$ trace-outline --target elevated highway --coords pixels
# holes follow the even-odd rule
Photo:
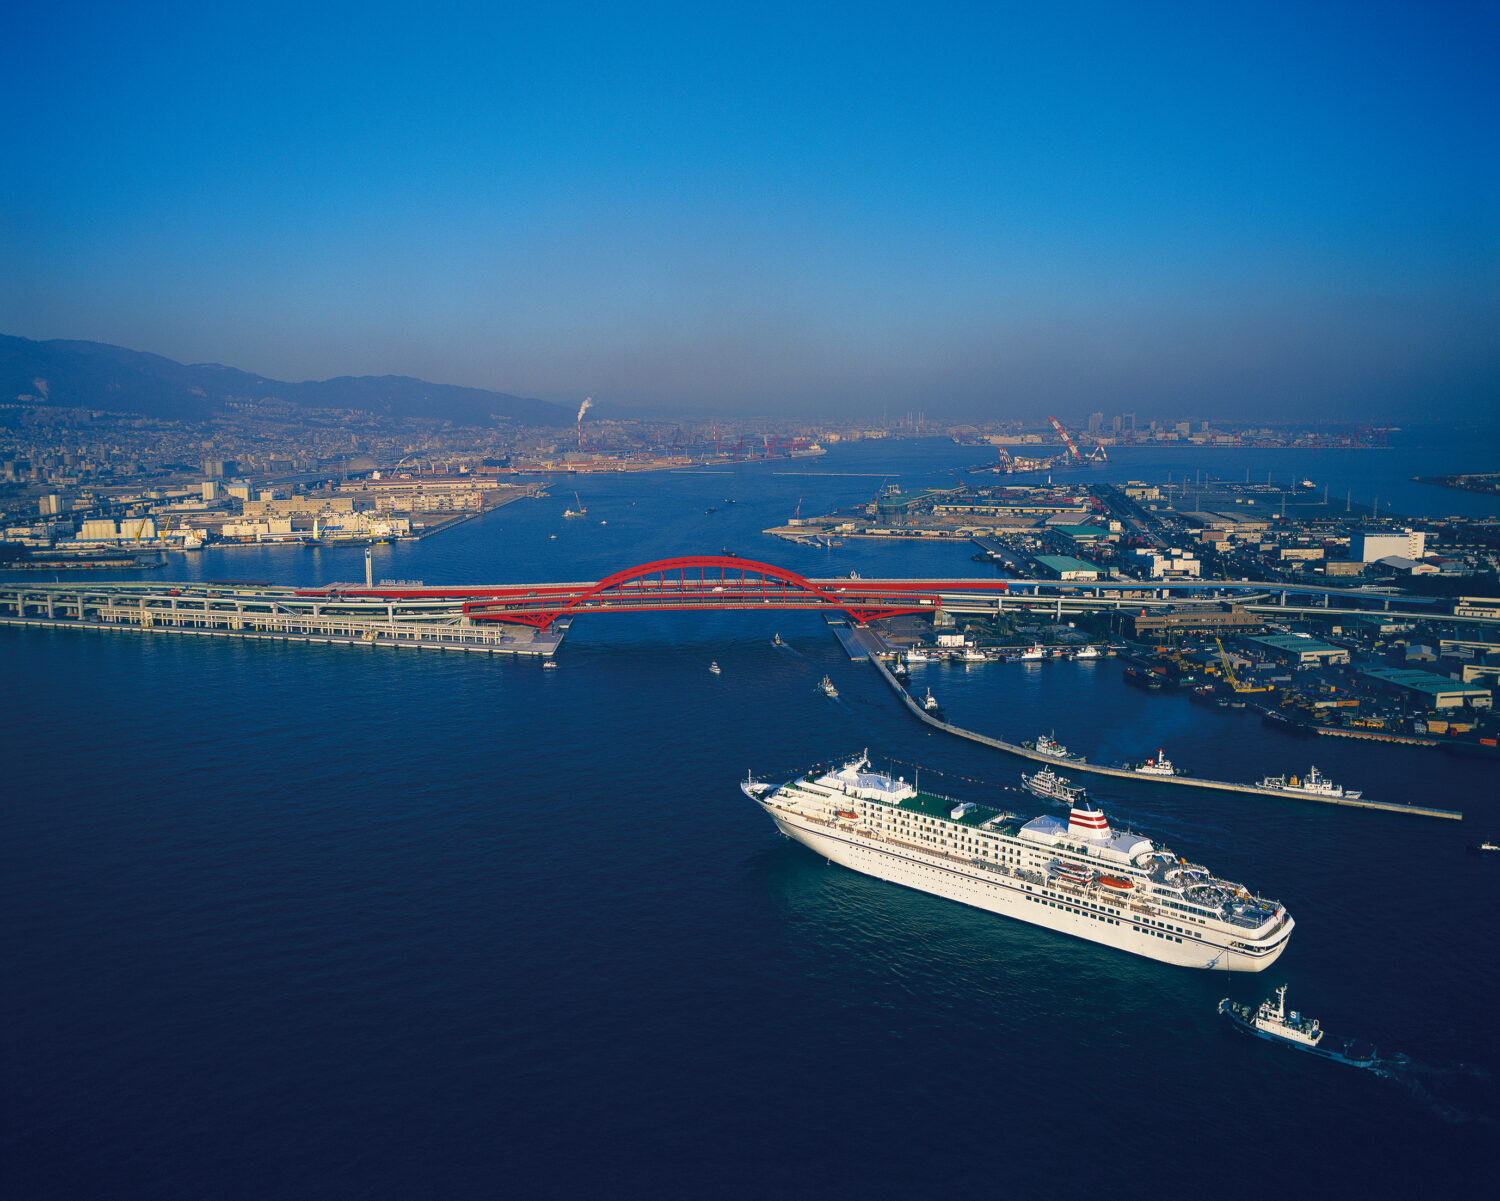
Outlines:
[[[1360,590],[1258,581],[1208,582],[1115,580],[1081,583],[1026,579],[809,578],[770,564],[725,556],[698,556],[661,560],[625,569],[601,580],[437,587],[335,584],[309,589],[254,582],[0,582],[0,620],[119,625],[188,631],[256,632],[511,649],[555,644],[558,631],[573,618],[593,614],[656,611],[790,610],[843,612],[858,624],[899,614],[995,614],[1018,610],[1065,614],[1231,602],[1267,616],[1351,616],[1387,613],[1416,620],[1434,618],[1453,624],[1500,626],[1500,616],[1454,616],[1443,602]]]

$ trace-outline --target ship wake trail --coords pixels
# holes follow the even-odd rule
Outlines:
[[[1493,1116],[1495,1104],[1481,1104],[1479,1098],[1475,1098],[1472,1107],[1437,1095],[1427,1082],[1450,1081],[1449,1088],[1469,1082],[1492,1094],[1492,1076],[1486,1069],[1470,1065],[1450,1067],[1419,1063],[1400,1053],[1387,1058],[1382,1058],[1370,1069],[1376,1074],[1396,1083],[1441,1120],[1450,1124],[1473,1123],[1494,1130],[1500,1130],[1500,1120]]]

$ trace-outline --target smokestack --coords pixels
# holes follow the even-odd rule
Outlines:
[[[365,581],[367,589],[372,588],[373,584],[372,552],[370,548],[366,547],[364,552],[365,568]]]
[[[576,418],[578,437],[578,447],[581,452],[583,444],[582,423],[583,418],[587,410],[593,405],[592,395],[585,398],[580,407]]]

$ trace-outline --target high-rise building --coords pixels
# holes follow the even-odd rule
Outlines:
[[[1104,415],[1101,413],[1094,413],[1089,416],[1087,426],[1088,432],[1092,434],[1097,434],[1103,429]]]

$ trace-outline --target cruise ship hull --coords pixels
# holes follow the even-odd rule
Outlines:
[[[782,833],[832,862],[870,876],[946,898],[1031,924],[1178,966],[1221,971],[1260,972],[1276,961],[1287,945],[1294,923],[1289,915],[1274,941],[1255,952],[1240,951],[1218,940],[1178,939],[1161,923],[1131,912],[1128,905],[1102,906],[1057,887],[1045,888],[987,867],[860,834],[850,825],[834,826],[790,815],[754,796]]]

